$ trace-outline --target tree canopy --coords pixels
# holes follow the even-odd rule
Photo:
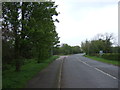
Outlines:
[[[90,41],[86,40],[86,41],[81,43],[81,47],[83,51],[87,54],[92,54],[99,53],[100,50],[101,52],[101,50],[105,53],[111,53],[112,51],[112,44],[111,40],[113,39],[113,35],[111,34],[98,34],[96,38],[96,39]]]
[[[77,54],[82,52],[80,46],[71,46],[67,44],[62,44],[62,45],[56,48],[54,48],[54,54],[68,55],[71,54]]]
[[[3,55],[2,60],[3,58],[3,63],[7,64],[8,63],[16,63],[14,64],[16,67],[16,71],[19,71],[22,64],[20,63],[22,62],[21,59],[26,58],[36,58],[37,62],[39,63],[41,62],[52,55],[52,49],[59,43],[59,39],[58,34],[56,31],[56,26],[55,28],[54,22],[58,22],[57,18],[55,21],[53,18],[53,16],[57,16],[58,14],[57,10],[56,12],[57,5],[55,5],[55,2],[3,2],[2,5],[3,14],[2,15],[2,33],[3,51]]]

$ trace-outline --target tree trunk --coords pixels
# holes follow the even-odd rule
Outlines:
[[[18,37],[16,28],[14,28],[15,34],[15,67],[16,67],[15,71],[19,72],[20,71],[20,67],[19,54],[19,38]]]

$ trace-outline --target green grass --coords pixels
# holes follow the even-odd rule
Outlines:
[[[99,57],[93,56],[84,55],[84,56],[94,60],[100,61],[106,63],[115,65],[120,66],[120,61],[110,60],[104,59]]]
[[[34,59],[30,60],[32,61],[28,63],[24,65],[23,65],[20,72],[15,72],[14,68],[12,68],[9,70],[3,71],[3,77],[2,75],[3,81],[2,79],[3,84],[2,82],[3,86],[3,88],[24,88],[26,84],[28,81],[29,80],[33,78],[36,74],[49,65],[49,63],[50,63],[56,59],[58,58],[58,56],[54,56],[46,60],[42,63],[36,63]]]

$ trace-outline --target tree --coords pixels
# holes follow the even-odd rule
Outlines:
[[[11,42],[13,45],[15,53],[14,54],[15,57],[14,57],[16,61],[16,71],[19,71],[20,69],[20,65],[18,57],[19,59],[19,35],[20,27],[19,29],[20,26],[18,16],[19,18],[19,12],[18,11],[20,7],[20,3],[18,2],[7,2],[9,3],[5,3],[1,4],[3,5],[3,25],[2,29],[3,33],[4,33],[3,38],[6,37],[7,37],[7,41]],[[8,33],[6,33],[7,30]]]
[[[54,22],[55,22],[52,17],[54,15],[58,15],[58,14],[55,9],[56,9],[57,6],[54,6],[54,2],[44,2],[42,3],[33,3],[34,8],[33,10],[33,14],[31,15],[30,26],[32,26],[31,29],[30,33],[30,37],[31,43],[32,41],[34,45],[35,45],[38,58],[37,61],[38,59],[38,63],[39,63],[44,59],[50,56],[50,53],[49,53],[51,49],[52,49],[55,44],[59,43],[58,38],[59,40],[57,32],[55,31],[55,27]],[[37,26],[36,24],[37,22]],[[38,8],[39,7],[41,8]]]
[[[71,46],[67,44],[62,44],[61,48],[60,46],[55,48],[54,49],[54,53],[53,51],[54,55],[64,54],[63,55],[73,54],[77,54],[82,52],[80,47],[78,46]]]
[[[111,35],[107,34],[103,35],[104,34],[98,34],[98,38],[97,36],[96,39],[89,41],[85,40],[87,41],[81,43],[82,50],[85,52],[87,53],[85,54],[91,54],[89,55],[93,54],[93,55],[97,53],[99,53],[100,49],[101,50],[105,53],[109,53],[113,50],[111,49],[112,45],[112,42],[111,41],[113,38],[113,34],[109,34]]]
[[[87,54],[90,54],[90,41],[86,40],[85,42],[81,42],[81,47],[83,51]]]
[[[52,55],[50,51],[52,51],[52,48],[58,44],[59,42],[59,38],[57,33],[55,29],[56,29],[54,23],[54,22],[59,20],[55,19],[57,20],[52,20],[54,19],[52,18],[55,14],[57,17],[58,13],[56,12],[57,4],[56,6],[54,2],[5,2],[1,5],[3,5],[3,16],[2,18],[3,22],[2,31],[3,37],[2,35],[3,45],[3,52],[4,52],[3,56],[4,56],[3,58],[6,64],[8,63],[8,58],[5,58],[7,50],[12,51],[14,55],[13,55],[12,59],[15,63],[16,71],[20,71],[21,63],[24,57],[25,58],[37,58],[38,63],[39,63],[43,60],[51,56]],[[10,57],[13,54],[9,53],[8,53]]]

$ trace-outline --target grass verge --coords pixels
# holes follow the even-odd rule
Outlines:
[[[27,64],[23,65],[20,72],[15,72],[13,68],[12,68],[9,70],[4,71],[2,74],[3,74],[2,77],[2,83],[3,87],[1,88],[24,88],[26,84],[28,81],[29,80],[33,78],[33,76],[34,76],[39,72],[46,67],[53,61],[58,58],[58,56],[54,56],[44,61],[44,63],[36,63],[34,59],[30,60],[32,61]]]
[[[94,60],[100,61],[106,63],[115,65],[120,66],[120,61],[111,60],[105,59],[99,57],[93,56],[84,55],[84,56]]]

